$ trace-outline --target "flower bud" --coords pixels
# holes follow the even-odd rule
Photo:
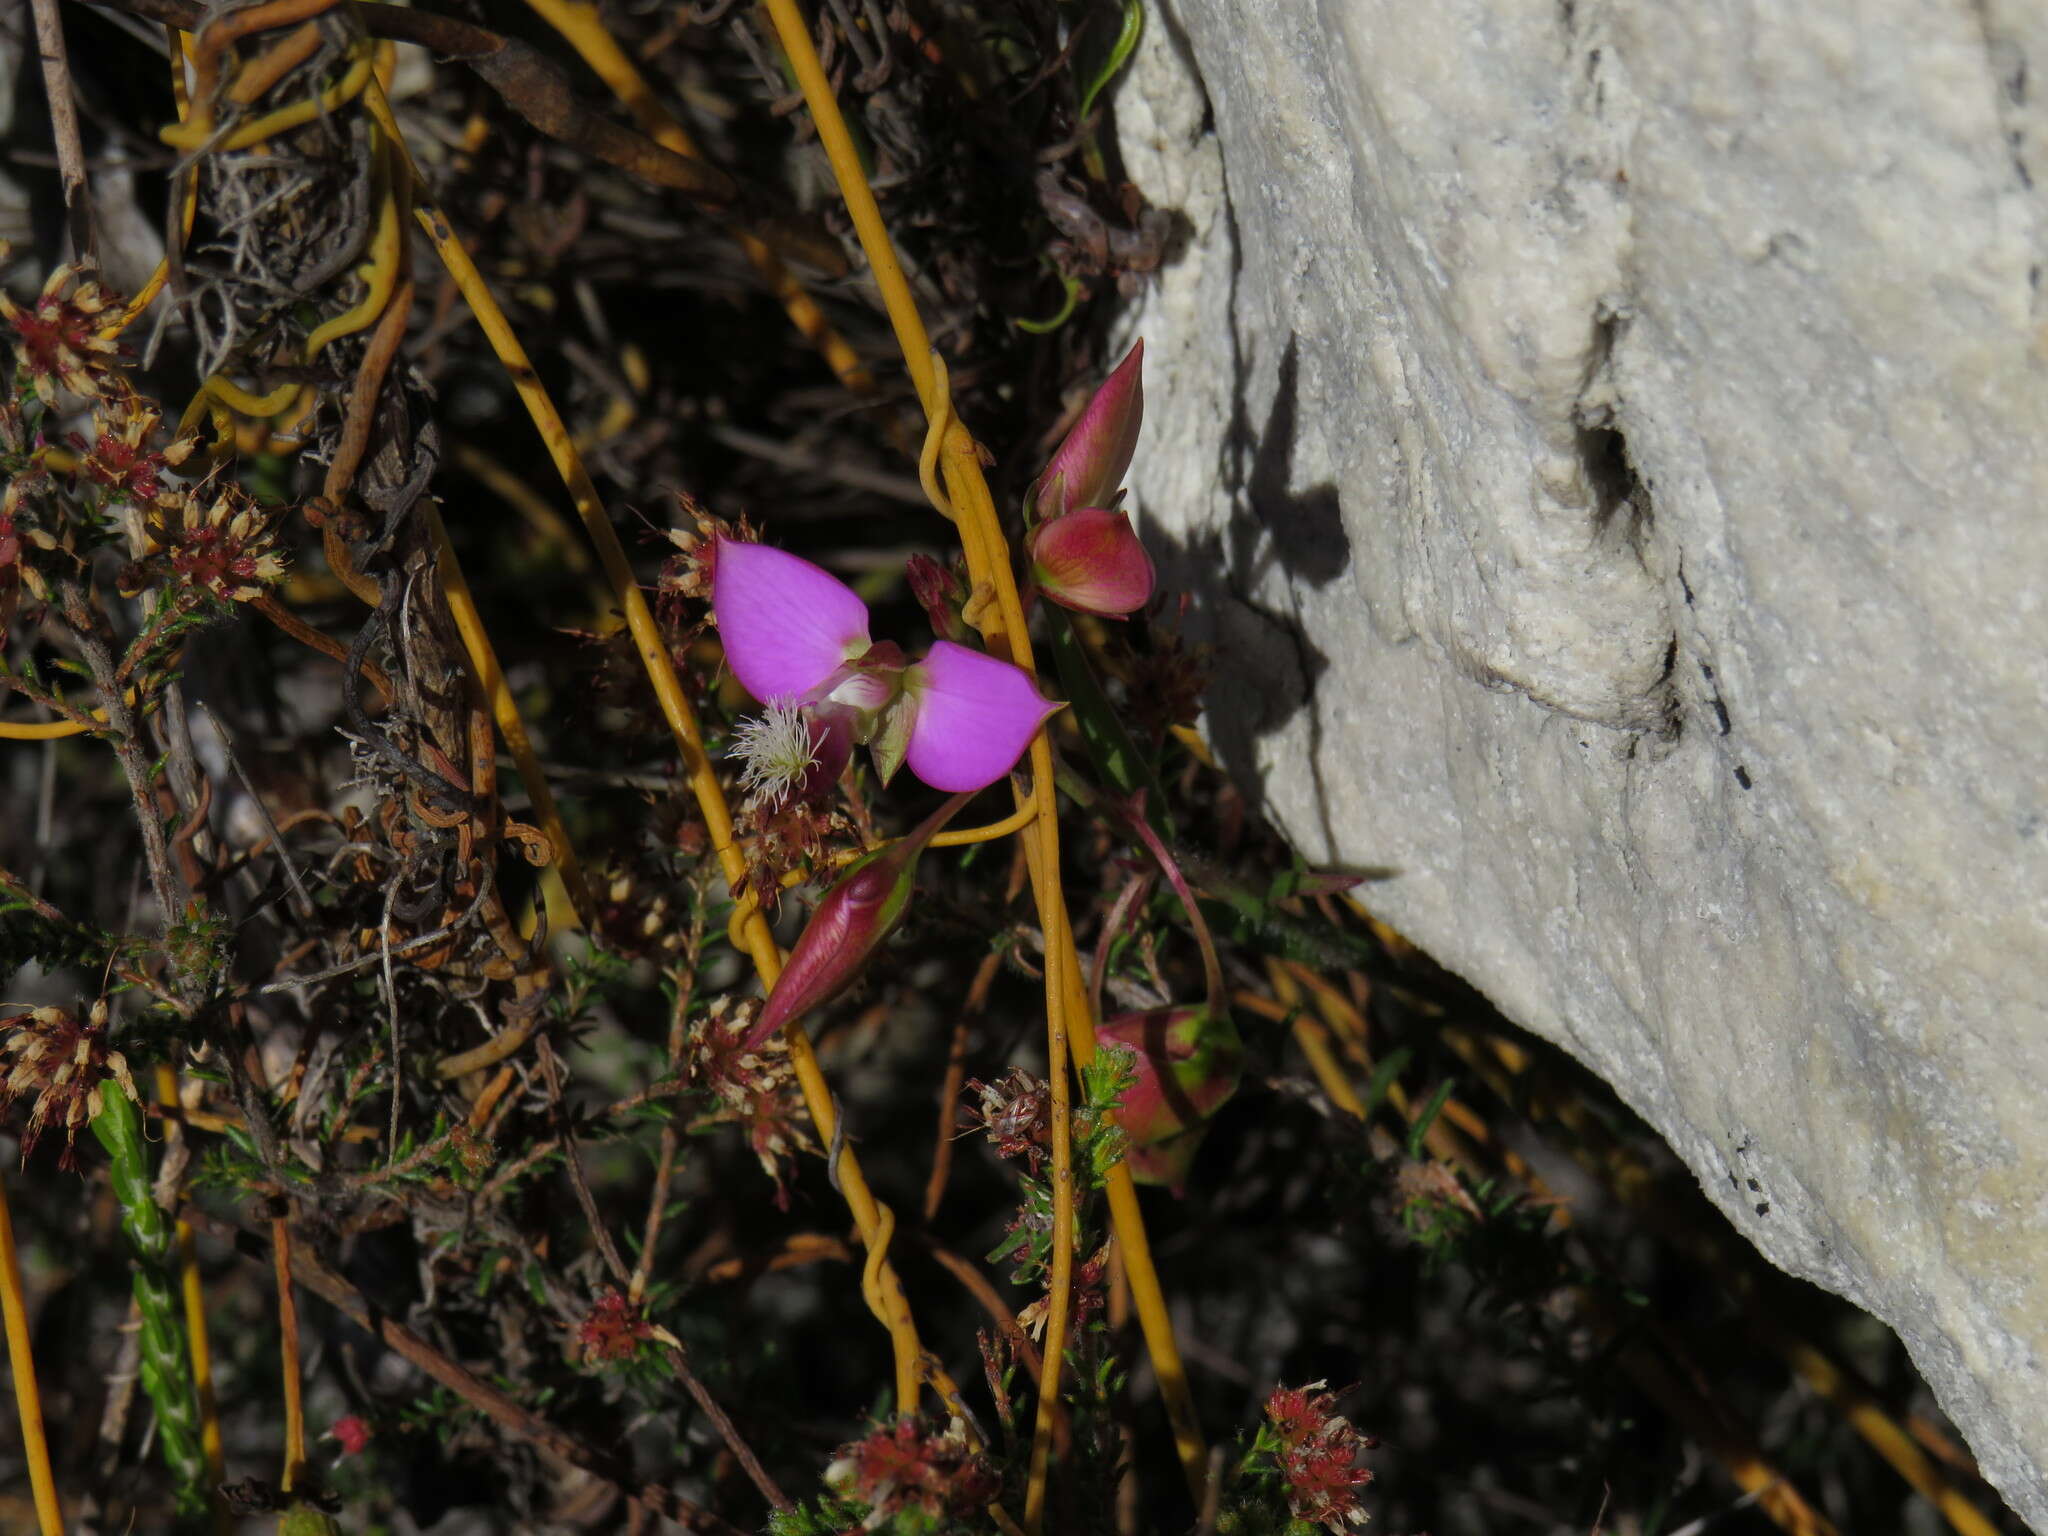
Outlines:
[[[958,644],[971,645],[975,641],[962,615],[969,595],[960,574],[928,556],[911,555],[906,562],[906,576],[913,595],[923,608],[935,635]]]
[[[1143,346],[1141,339],[1098,389],[1027,495],[1027,515],[1036,519],[1055,519],[1076,508],[1112,506],[1131,460],[1142,422],[1143,398],[1141,373]]]
[[[832,1000],[851,985],[903,915],[912,891],[917,864],[926,846],[971,796],[956,793],[910,834],[856,860],[822,898],[794,947],[755,1024],[742,1043],[742,1050],[751,1050],[813,1010]]]
[[[1136,1079],[1121,1097],[1118,1118],[1128,1138],[1126,1161],[1137,1182],[1163,1184],[1179,1194],[1210,1119],[1239,1087],[1243,1058],[1242,1041],[1228,1013],[1213,1014],[1200,1005],[1148,1010],[1108,1019],[1097,1028],[1098,1041],[1119,1044],[1136,1053]]]
[[[1123,511],[1088,507],[1040,523],[1030,532],[1028,544],[1035,583],[1046,595],[1067,608],[1119,619],[1146,606],[1156,582],[1153,564]]]

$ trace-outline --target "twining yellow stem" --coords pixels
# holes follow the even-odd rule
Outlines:
[[[929,846],[935,848],[966,846],[999,839],[1019,831],[1035,819],[1039,809],[1036,798],[1026,800],[1008,816],[996,822],[976,827],[942,831],[933,837]]]
[[[407,200],[406,167],[387,143],[372,141],[374,195],[378,201],[378,212],[369,247],[368,260],[357,270],[365,285],[364,296],[357,304],[321,323],[307,338],[304,355],[310,365],[331,342],[368,328],[381,316],[397,285],[403,265],[405,238],[402,209]]]
[[[1033,671],[1025,619],[1001,527],[970,433],[952,415],[945,382],[888,232],[796,0],[766,0],[767,9],[815,124],[929,422],[941,436],[940,463],[946,491],[934,501],[958,523],[974,589],[993,593],[996,612],[982,615],[981,628],[992,650]],[[1085,1067],[1095,1056],[1094,1030],[1059,883],[1059,843],[1049,742],[1042,729],[1031,747],[1032,783],[1018,798],[1037,804],[1037,815],[1023,838],[1047,947],[1049,1053],[1071,1053],[1075,1067]],[[1113,1228],[1125,1254],[1134,1301],[1175,1437],[1177,1452],[1197,1508],[1202,1506],[1208,1459],[1128,1169],[1119,1163],[1106,1181]],[[1056,1405],[1061,1364],[1052,1329],[1065,1327],[1067,1289],[1056,1272],[1048,1304],[1048,1335],[1027,1507],[1027,1527],[1033,1509],[1042,1512],[1051,1405]],[[1055,1169],[1055,1222],[1071,1221],[1071,1181],[1062,1184]]]
[[[91,727],[84,723],[67,720],[31,723],[0,722],[0,739],[29,741],[61,739],[86,733]]]
[[[734,841],[730,809],[659,628],[567,428],[541,383],[524,349],[468,253],[437,206],[421,194],[414,214],[465,298],[533,420],[591,538],[675,742],[722,872],[735,891],[747,884],[746,860]],[[906,1412],[915,1407],[924,1373],[922,1350],[909,1306],[893,1267],[884,1262],[878,1270],[876,1292],[884,1308],[894,1354],[898,1405]],[[817,1133],[829,1147],[838,1127],[833,1097],[802,1026],[793,1024],[787,1038],[794,1069]],[[884,1248],[882,1212],[850,1147],[843,1148],[836,1164],[840,1189],[868,1251]],[[772,987],[782,970],[782,957],[766,921],[757,911],[742,929],[744,945],[765,987]],[[368,106],[402,154],[405,146],[381,88],[373,81],[365,93]]]
[[[159,260],[148,279],[116,319],[100,333],[109,338],[118,337],[148,310],[166,283],[170,268],[169,254]],[[166,26],[175,108],[178,120],[182,123],[191,115],[184,62],[190,38],[177,28]],[[189,238],[196,217],[197,196],[197,178],[189,172],[181,178],[183,186],[180,216],[181,237]]]
[[[249,122],[241,124],[209,144],[213,128],[210,117],[202,113],[160,131],[159,138],[173,147],[188,152],[209,148],[230,151],[248,148],[334,111],[363,92],[372,78],[374,61],[372,49],[365,43],[344,75],[319,93],[301,98]]]
[[[652,88],[607,29],[598,6],[588,0],[528,0],[529,7],[555,27],[624,105],[644,134],[675,153],[698,159],[698,148],[687,131],[663,106]],[[804,287],[762,240],[742,229],[734,234],[744,253],[787,312],[794,326],[815,348],[849,392],[866,399],[876,393],[875,382],[850,344],[836,331]]]
[[[551,868],[557,873],[577,920],[588,930],[595,925],[596,907],[583,869],[571,843],[546,778],[437,507],[428,497],[419,504],[436,549],[438,570],[445,599],[471,661],[472,670],[489,703],[509,754],[513,757],[532,802],[534,816],[549,839],[555,856]]]
[[[305,1435],[296,1298],[292,1282],[291,1241],[288,1222],[281,1216],[272,1220],[273,1253],[280,1327],[280,1360],[285,1416],[285,1446],[281,1483],[282,1491],[290,1493],[306,1467]]]
[[[63,1521],[51,1465],[31,1351],[30,1335],[17,1254],[4,1180],[0,1180],[0,1313],[4,1313],[4,1324],[25,1452],[41,1536],[63,1536]]]

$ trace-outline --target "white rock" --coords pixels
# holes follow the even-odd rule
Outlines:
[[[1185,213],[1187,242],[1132,326],[1147,338],[1148,423],[1131,483],[1165,581],[1191,591],[1224,657],[1207,728],[1309,857],[1395,867],[1374,906],[1521,1021],[1588,1061],[1667,1136],[1734,1222],[1775,1262],[1857,1301],[1896,1328],[2007,1499],[2048,1533],[2048,358],[2048,204],[2029,175],[2048,175],[2048,9],[2024,0],[1814,0],[1801,6],[1530,0],[1155,0],[1146,41],[1117,102],[1126,167],[1156,203]]]

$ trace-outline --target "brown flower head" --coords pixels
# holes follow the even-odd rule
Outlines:
[[[44,1131],[54,1125],[63,1126],[66,1144],[59,1166],[75,1167],[75,1136],[98,1112],[103,1084],[110,1078],[132,1099],[139,1098],[123,1055],[105,1045],[107,1010],[103,1002],[94,1004],[89,1023],[81,1024],[67,1011],[44,1006],[0,1021],[0,1062],[9,1066],[0,1086],[0,1101],[11,1104],[25,1096],[32,1097],[32,1106],[21,1142],[24,1161]]]
[[[617,1361],[631,1358],[654,1337],[654,1329],[644,1318],[635,1304],[615,1289],[608,1289],[592,1306],[579,1328],[578,1343],[583,1359],[590,1361]]]
[[[789,1175],[796,1153],[813,1145],[803,1123],[808,1119],[790,1058],[777,1040],[750,1047],[746,1042],[760,1011],[751,1001],[732,1009],[727,998],[715,1000],[706,1019],[691,1037],[684,1065],[686,1081],[715,1100],[714,1118],[739,1123],[765,1172],[776,1182],[777,1205],[787,1208]]]
[[[1000,1156],[1006,1159],[1024,1159],[1035,1176],[1050,1147],[1050,1085],[1021,1068],[1013,1068],[993,1084],[970,1078],[966,1088],[980,1101],[967,1112],[977,1120]]]
[[[83,396],[98,396],[107,382],[111,356],[118,351],[118,342],[97,333],[99,316],[119,303],[119,298],[72,266],[60,266],[52,272],[37,299],[25,308],[0,292],[0,314],[13,326],[18,363],[25,370],[36,393],[46,404],[53,403],[57,385]]]
[[[161,449],[153,448],[161,413],[132,396],[114,396],[108,409],[95,415],[96,438],[89,447],[79,440],[85,452],[80,465],[89,479],[142,507],[152,507],[166,494],[160,474],[183,463],[197,445],[197,438],[180,439]]]
[[[276,522],[262,514],[238,486],[222,485],[211,504],[202,506],[200,497],[180,498],[176,507],[163,506],[154,533],[160,547],[168,552],[173,573],[192,585],[226,601],[251,601],[284,577],[285,561],[275,550]]]

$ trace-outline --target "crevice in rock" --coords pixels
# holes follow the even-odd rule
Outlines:
[[[1973,9],[1983,41],[1987,64],[1995,89],[1995,108],[2014,175],[2020,186],[2030,192],[2036,184],[2026,160],[2026,135],[2021,118],[2028,101],[2030,84],[2027,53],[2018,39],[1998,27],[1985,0],[1975,0]]]

